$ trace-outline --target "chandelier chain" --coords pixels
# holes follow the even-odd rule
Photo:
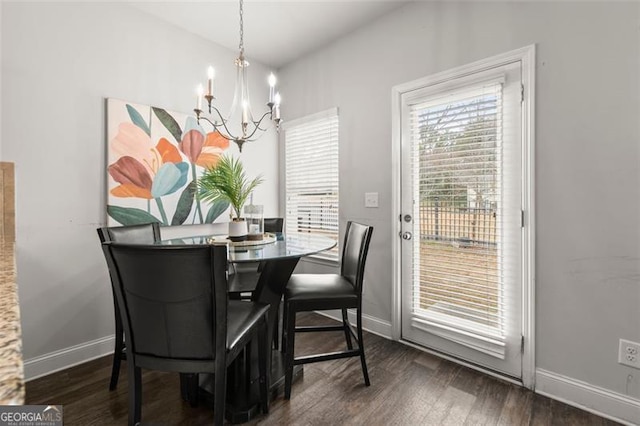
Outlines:
[[[243,34],[244,36],[243,25],[243,0],[239,0],[239,11],[240,21],[239,19],[240,25],[240,36],[239,49],[242,55],[243,55],[244,51]]]
[[[281,121],[280,108],[280,94],[275,92],[276,77],[272,73],[269,77],[269,100],[266,105],[268,110],[259,118],[255,121],[250,108],[248,92],[247,69],[249,65],[244,56],[244,19],[243,0],[239,0],[239,57],[235,59],[236,71],[236,88],[231,111],[227,117],[223,116],[219,109],[212,102],[215,98],[213,91],[215,73],[213,67],[209,67],[206,96],[204,91],[204,87],[199,85],[195,111],[198,125],[203,121],[209,123],[223,138],[236,143],[241,153],[244,144],[258,139],[267,128],[262,125],[267,119],[273,122],[278,130]],[[228,126],[231,121],[235,122],[239,118],[240,133],[233,132],[235,126]],[[203,98],[207,100],[209,117],[205,116],[202,105]]]

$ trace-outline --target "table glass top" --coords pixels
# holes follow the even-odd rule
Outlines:
[[[247,246],[235,245],[229,242],[224,235],[208,235],[178,238],[159,241],[160,245],[190,245],[213,244],[224,244],[228,245],[229,253],[229,261],[237,263],[277,259],[301,257],[314,254],[334,248],[337,242],[329,238],[302,233],[289,233],[285,234],[277,233],[275,241],[264,244]]]

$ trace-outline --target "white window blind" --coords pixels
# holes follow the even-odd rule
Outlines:
[[[338,241],[339,237],[339,223],[338,219],[339,193],[338,133],[339,129],[338,112],[336,108],[294,121],[285,125],[285,163],[286,213],[285,222],[286,232],[308,233],[328,237]],[[338,261],[338,248],[317,254],[316,258],[334,261]]]
[[[510,266],[503,254],[505,240],[502,234],[504,217],[514,216],[504,210],[502,181],[505,168],[502,143],[503,121],[502,81],[493,81],[428,97],[422,102],[410,106],[410,123],[413,148],[413,173],[416,184],[414,198],[421,201],[414,204],[414,216],[419,218],[420,238],[414,240],[414,317],[418,322],[448,324],[455,323],[458,330],[480,337],[500,348],[504,335],[505,300],[504,275]],[[498,348],[495,356],[503,356]]]

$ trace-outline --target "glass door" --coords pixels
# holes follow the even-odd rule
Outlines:
[[[402,230],[401,260],[402,338],[485,367],[519,378],[522,370],[522,202],[522,155],[521,76],[520,61],[431,84],[401,95],[402,166],[401,176]]]

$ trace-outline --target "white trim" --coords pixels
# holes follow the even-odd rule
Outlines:
[[[114,347],[114,335],[108,336],[63,349],[39,356],[25,361],[24,366],[25,381],[29,381],[96,359],[113,353]]]
[[[504,360],[506,350],[504,341],[499,340],[486,337],[473,332],[467,331],[456,325],[452,327],[448,325],[445,321],[438,321],[417,317],[411,319],[411,327],[416,328],[457,343],[496,358]],[[457,322],[461,322],[457,318]]]
[[[522,82],[524,86],[523,119],[522,123],[523,139],[523,198],[522,203],[525,214],[525,231],[523,237],[523,282],[522,331],[524,338],[524,345],[522,357],[522,383],[529,389],[535,388],[535,213],[535,54],[535,45],[530,45],[521,48],[405,83],[392,87],[392,142],[391,146],[392,172],[392,225],[391,230],[393,263],[391,320],[392,324],[392,339],[401,341],[402,306],[401,287],[401,240],[397,236],[401,229],[399,218],[402,213],[400,180],[401,168],[401,150],[402,136],[400,119],[402,100],[402,95],[426,86],[442,83],[453,78],[458,78],[483,70],[519,61],[522,65]]]
[[[491,69],[511,63],[523,60],[523,58],[531,58],[535,51],[535,45],[531,45],[466,64],[405,83],[394,86],[392,90],[394,94],[400,94],[410,92],[422,87],[432,85],[452,79],[464,77],[468,75],[475,74],[485,69]]]
[[[524,286],[522,290],[523,301],[522,312],[524,344],[522,356],[522,379],[524,386],[530,389],[535,388],[535,273],[536,260],[535,255],[535,226],[536,222],[535,213],[535,95],[535,66],[536,48],[535,44],[520,49],[519,54],[522,65],[522,83],[524,87],[523,116],[522,124],[523,138],[523,205],[525,223],[523,241],[524,248],[522,270]]]
[[[391,224],[392,222],[390,240],[392,243],[392,295],[391,312],[392,336],[393,340],[400,341],[402,333],[401,330],[402,316],[401,247],[402,208],[401,173],[402,145],[402,128],[401,123],[402,95],[399,86],[392,87],[392,138],[391,149],[392,171]]]
[[[391,340],[391,323],[369,315],[363,314],[362,315],[363,330],[387,339]],[[334,310],[329,311],[316,311],[316,313],[332,319],[338,321],[342,322],[342,317],[340,311]],[[354,325],[356,324],[356,318],[355,313],[352,309],[348,310],[349,321]]]
[[[521,381],[514,378],[486,368],[446,354],[441,352],[429,349],[406,340],[399,340],[400,343],[421,351],[455,363],[467,367],[471,369],[495,378],[520,386],[523,385]]]
[[[627,425],[635,425],[640,424],[640,400],[633,398],[568,377],[542,369],[536,369],[536,388],[535,392],[578,408]]]

